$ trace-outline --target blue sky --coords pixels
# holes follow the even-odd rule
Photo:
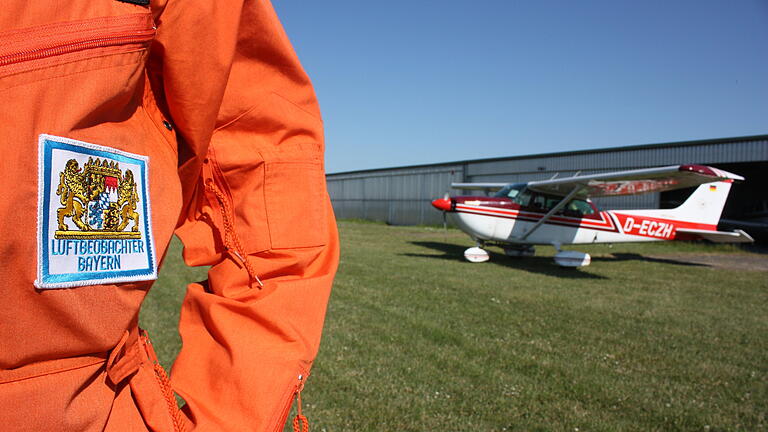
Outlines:
[[[385,2],[272,0],[275,7],[318,94],[326,128],[326,168],[329,173],[364,169],[482,158],[768,133],[768,0],[713,1],[706,0],[582,1],[531,0],[527,1],[389,1]]]

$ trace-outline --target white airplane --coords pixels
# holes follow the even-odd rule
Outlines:
[[[531,256],[535,253],[534,245],[553,245],[556,249],[555,262],[561,266],[576,267],[589,265],[591,258],[588,254],[575,251],[561,251],[560,245],[704,239],[715,242],[753,242],[753,238],[741,230],[726,232],[717,230],[717,225],[733,181],[745,179],[741,176],[711,167],[699,165],[677,165],[671,166],[588,175],[512,184],[498,183],[453,183],[452,188],[497,191],[490,196],[446,196],[431,203],[434,207],[449,214],[457,226],[476,241],[478,246],[465,250],[465,259],[474,262],[485,262],[490,257],[483,247],[498,244],[509,256]],[[589,197],[623,196],[665,191],[699,186],[681,206],[671,209],[619,210],[599,211]]]

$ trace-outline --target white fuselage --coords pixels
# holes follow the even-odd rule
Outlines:
[[[675,239],[676,228],[716,229],[715,226],[687,222],[673,219],[670,210],[650,210],[604,211],[582,218],[559,215],[553,216],[529,235],[525,236],[545,214],[543,213],[459,203],[450,215],[459,228],[477,240],[515,244],[578,244],[660,241]]]

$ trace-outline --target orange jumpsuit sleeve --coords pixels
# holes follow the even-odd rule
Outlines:
[[[182,307],[179,328],[183,346],[170,374],[173,388],[187,402],[184,411],[197,431],[281,431],[294,397],[303,386],[318,349],[328,296],[338,261],[338,243],[335,223],[326,190],[323,163],[323,127],[314,91],[268,1],[226,1],[172,0],[156,5],[157,36],[149,66],[150,78],[159,105],[171,117],[179,142],[179,170],[185,203],[176,231],[184,244],[184,258],[188,265],[211,265],[206,281],[189,285]]]

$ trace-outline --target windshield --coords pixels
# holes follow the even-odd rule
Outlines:
[[[506,186],[494,194],[492,195],[495,197],[506,197],[510,198],[514,200],[518,195],[524,188],[526,184],[519,183],[515,184],[510,184]]]

